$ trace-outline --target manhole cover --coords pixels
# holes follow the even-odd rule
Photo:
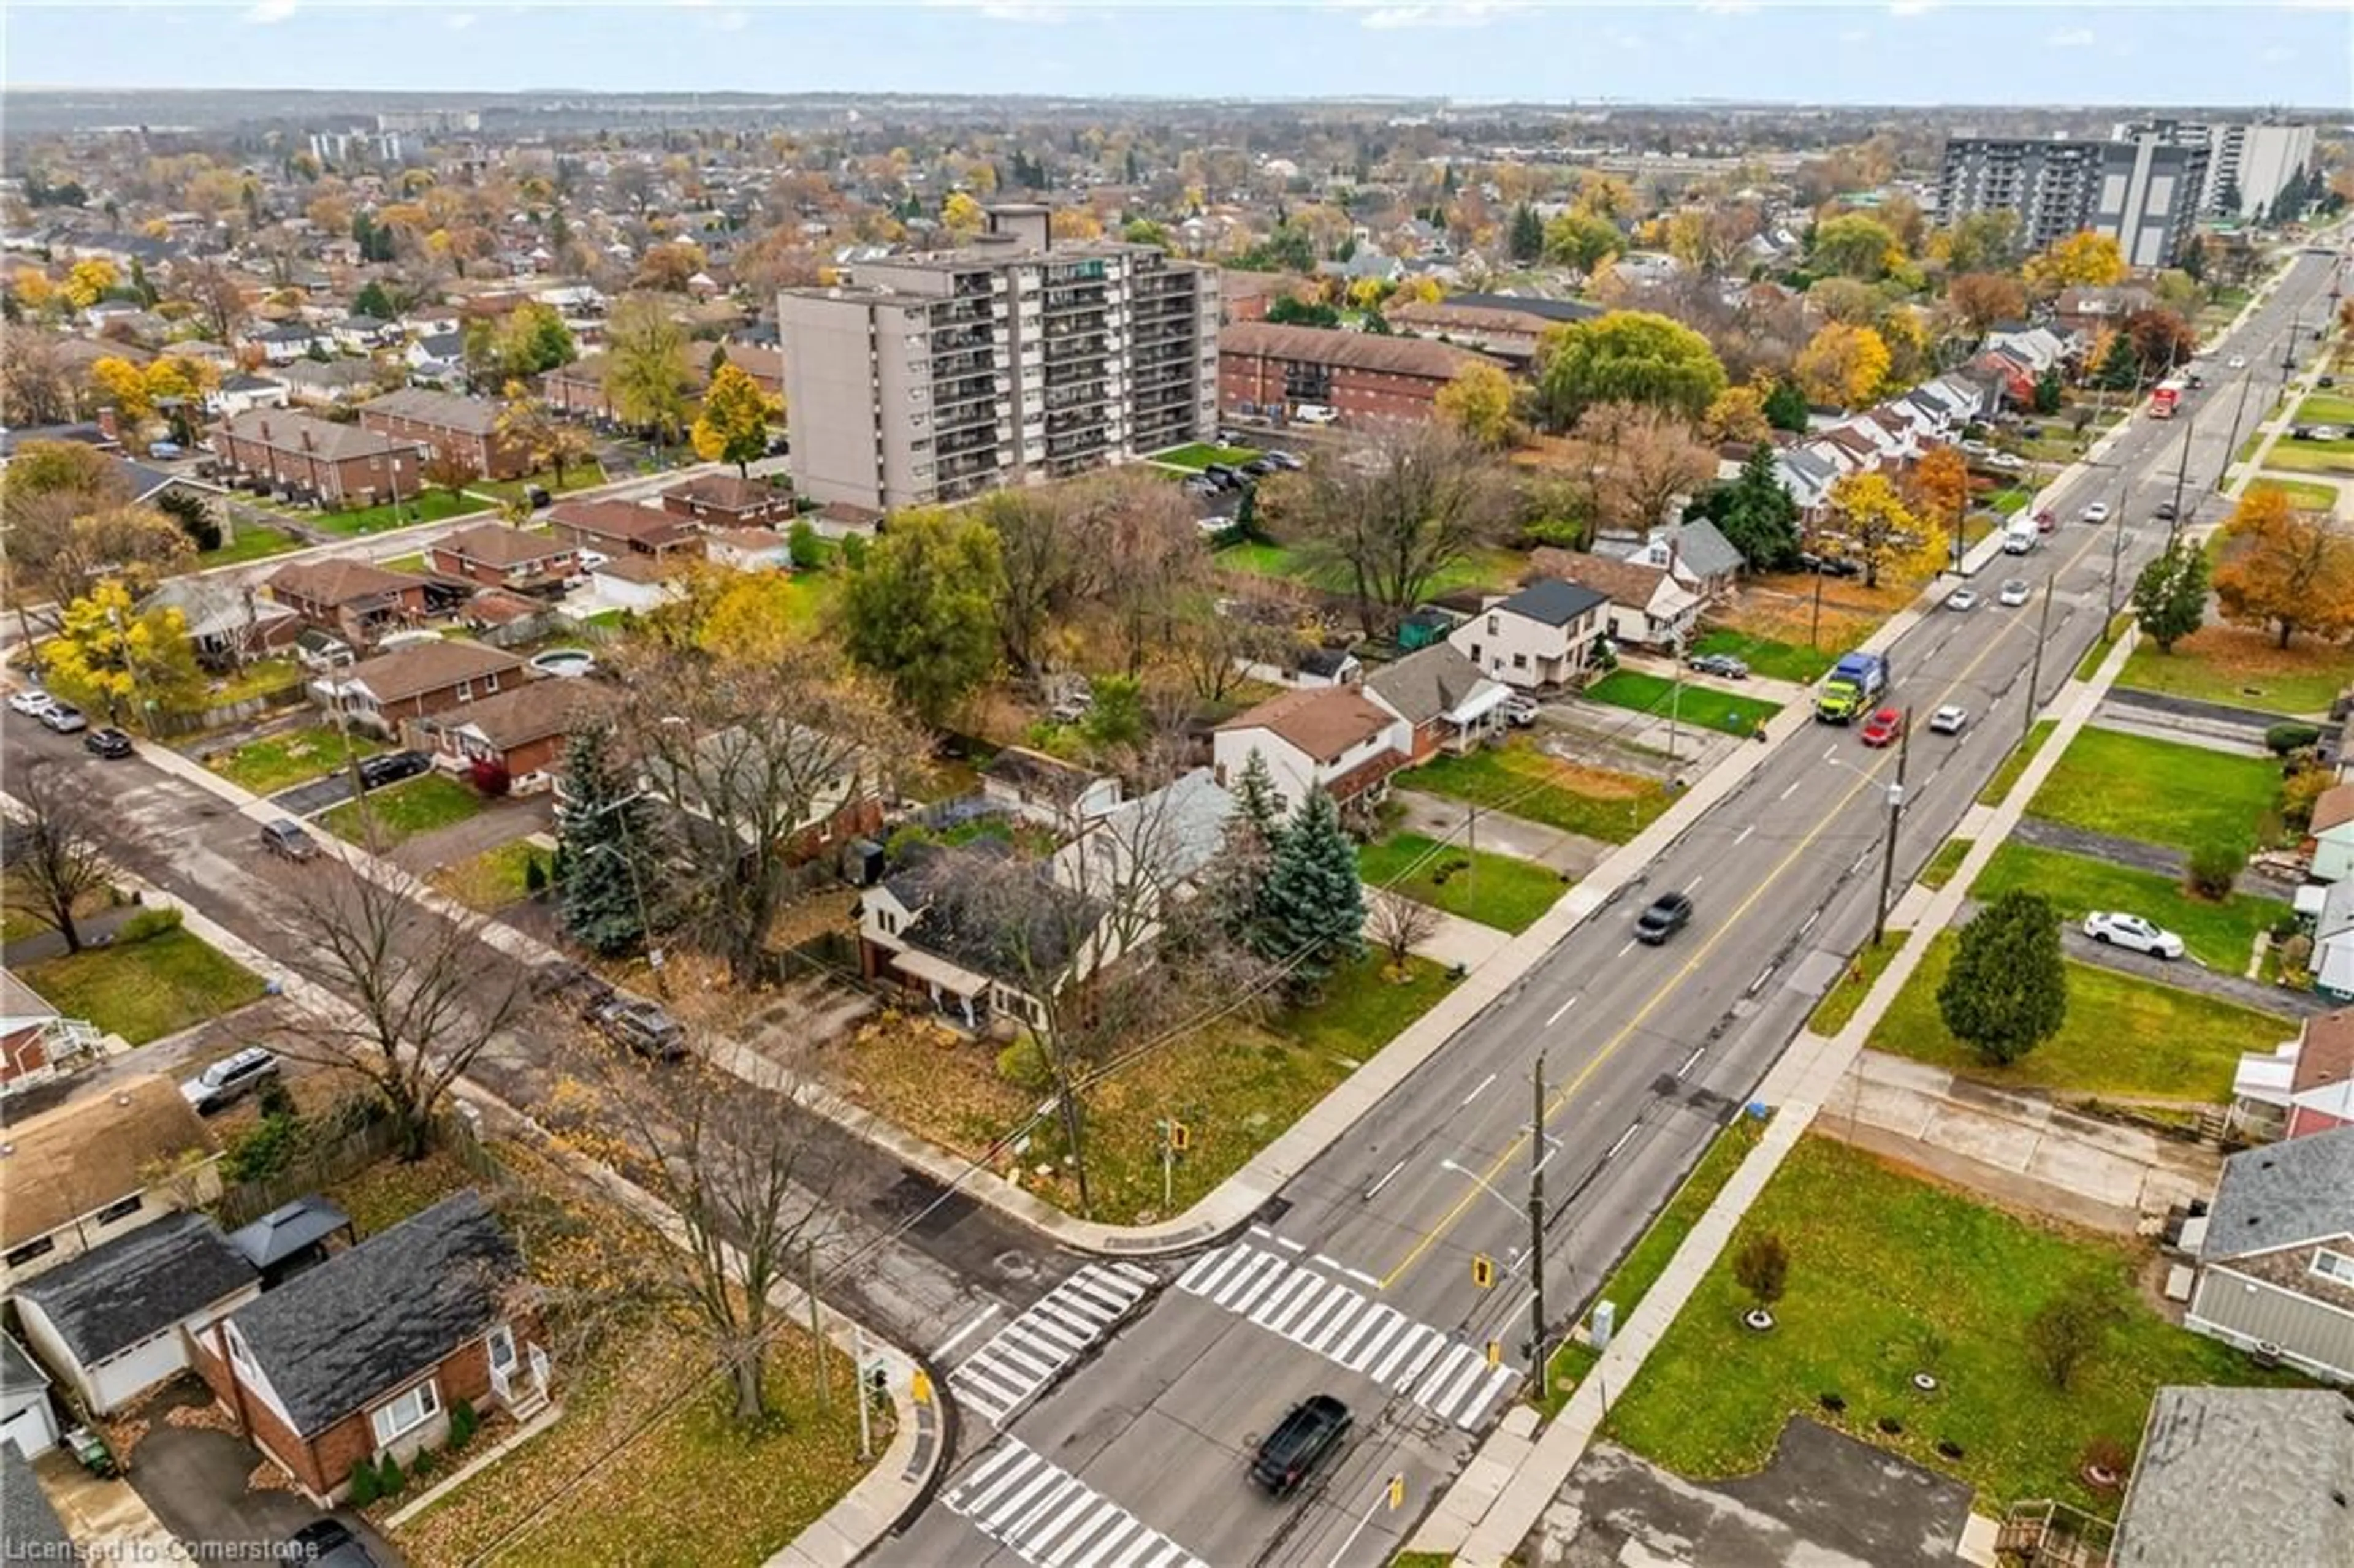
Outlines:
[[[1025,1281],[1034,1277],[1037,1272],[1036,1266],[1027,1255],[1020,1252],[1011,1251],[997,1255],[992,1265],[1000,1273],[1012,1279]]]

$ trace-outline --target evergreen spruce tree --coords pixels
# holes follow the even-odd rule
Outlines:
[[[1263,916],[1257,933],[1260,957],[1289,967],[1287,989],[1296,997],[1310,994],[1341,964],[1361,960],[1366,950],[1363,931],[1366,911],[1354,846],[1342,826],[1338,809],[1329,794],[1320,789],[1310,792],[1278,840],[1262,896]]]
[[[1790,381],[1778,379],[1765,399],[1763,410],[1768,422],[1774,429],[1793,432],[1801,432],[1807,429],[1808,405],[1803,393]]]
[[[647,938],[639,895],[652,876],[648,853],[656,830],[649,800],[629,800],[636,787],[615,756],[614,736],[610,726],[595,723],[572,734],[566,746],[567,805],[557,825],[560,919],[567,935],[602,956],[613,957],[633,950]]]
[[[2059,913],[2041,894],[2015,887],[1984,907],[1961,931],[1954,959],[1935,998],[1946,1029],[1976,1051],[1981,1061],[1997,1066],[2013,1063],[2061,1030],[2067,1014],[2067,981],[2061,944]]]
[[[1712,523],[1755,570],[1777,570],[1794,564],[1799,549],[1797,506],[1777,475],[1772,445],[1762,441],[1753,448],[1734,480],[1706,492],[1691,511]]]
[[[2133,590],[2133,604],[2140,629],[2156,645],[2161,654],[2171,654],[2176,642],[2198,630],[2203,622],[2209,585],[2208,559],[2205,552],[2177,535],[2142,571]]]
[[[1514,209],[1509,232],[1509,252],[1515,260],[1533,262],[1542,259],[1543,249],[1543,225],[1532,206],[1524,201]]]

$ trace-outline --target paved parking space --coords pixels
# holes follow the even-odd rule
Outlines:
[[[297,1491],[249,1488],[249,1481],[263,1458],[252,1444],[230,1432],[173,1423],[168,1413],[175,1408],[217,1409],[200,1385],[173,1391],[145,1410],[151,1425],[133,1451],[128,1478],[148,1507],[170,1532],[204,1557],[259,1559],[260,1548],[283,1542],[297,1530],[318,1517],[322,1510]],[[380,1564],[398,1562],[372,1532],[366,1532],[368,1547]]]

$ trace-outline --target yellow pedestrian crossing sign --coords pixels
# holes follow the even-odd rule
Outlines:
[[[931,1401],[932,1393],[931,1381],[927,1372],[921,1366],[912,1370],[910,1393],[913,1402],[919,1405],[928,1404]]]
[[[1495,1280],[1495,1265],[1493,1259],[1486,1255],[1475,1255],[1472,1260],[1472,1278],[1476,1287],[1482,1289],[1491,1288]]]
[[[1390,1478],[1387,1494],[1388,1508],[1393,1511],[1402,1507],[1405,1494],[1405,1477],[1402,1473],[1394,1475]]]

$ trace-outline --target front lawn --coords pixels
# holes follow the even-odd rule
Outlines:
[[[2285,493],[2295,506],[2300,509],[2330,512],[2335,509],[2338,492],[2332,486],[2312,482],[2282,478],[2267,473],[2260,473],[2256,482]]]
[[[207,759],[207,768],[253,793],[266,795],[311,780],[346,764],[345,737],[332,726],[313,726],[253,741]],[[349,739],[350,751],[364,758],[383,751],[384,746],[356,732]]]
[[[1626,843],[1668,808],[1672,799],[1657,780],[1572,764],[1516,740],[1502,747],[1486,747],[1465,755],[1440,757],[1398,778],[1401,786],[1451,798],[1606,842]]]
[[[1975,841],[1963,838],[1946,840],[1925,865],[1917,879],[1923,885],[1935,889],[1942,889],[1954,876],[1974,845]]]
[[[23,979],[64,1017],[83,1019],[136,1046],[219,1016],[262,997],[262,980],[186,929],[173,928],[143,939],[58,957],[23,967]]]
[[[483,809],[484,801],[471,786],[435,771],[368,793],[359,800],[348,800],[322,813],[317,821],[329,831],[356,844],[368,842],[368,822],[372,820],[378,847],[389,847],[419,833],[465,821]]]
[[[2013,1502],[2050,1497],[2105,1516],[2115,1513],[2118,1494],[2092,1491],[2078,1474],[2086,1442],[2106,1437],[2132,1450],[2158,1385],[2295,1382],[2253,1372],[2240,1352],[2164,1321],[2132,1287],[2147,1250],[2070,1234],[2015,1218],[1824,1138],[1806,1138],[1794,1150],[1610,1415],[1609,1435],[1633,1450],[1694,1479],[1723,1479],[1762,1470],[1789,1418],[1819,1420],[1978,1489],[1978,1511],[1998,1517]],[[2119,1315],[2104,1348],[2087,1360],[2066,1392],[2055,1389],[2027,1357],[2028,1323],[2065,1285],[2096,1277]],[[1751,1235],[1777,1234],[1788,1253],[1787,1284],[1770,1334],[1755,1334],[1739,1322],[1751,1301],[1734,1278],[1732,1260]],[[1940,1386],[1925,1396],[1911,1383],[1915,1371],[1931,1371]],[[1825,1408],[1825,1394],[1844,1402],[1839,1414]]]
[[[1192,442],[1151,454],[1149,461],[1197,472],[1213,463],[1235,466],[1254,461],[1261,455],[1257,450],[1200,442]]]
[[[2279,765],[2269,759],[2229,755],[2201,747],[2088,726],[2081,730],[2026,809],[2046,820],[2190,852],[2209,844],[2253,845],[2261,821],[2276,805],[2280,783]]]
[[[1158,1044],[1087,1092],[1085,1130],[1095,1219],[1114,1224],[1144,1223],[1189,1206],[1241,1167],[1450,989],[1452,980],[1437,963],[1415,959],[1405,985],[1385,979],[1377,955],[1329,980],[1316,1005],[1274,1012],[1264,1024],[1229,1015]],[[1077,1213],[1077,1186],[1063,1161],[1064,1139],[1058,1118],[1040,1119],[1020,1153],[996,1149],[999,1139],[1033,1120],[1043,1095],[1001,1073],[1000,1063],[1020,1060],[998,1044],[967,1041],[928,1021],[890,1013],[828,1053],[830,1075],[856,1102],[960,1155],[992,1158],[996,1168],[1049,1202]],[[1186,1124],[1190,1144],[1171,1172],[1172,1208],[1163,1207],[1160,1123],[1166,1118]]]
[[[495,847],[433,873],[428,881],[440,891],[475,910],[492,914],[523,900],[531,893],[527,869],[535,859],[546,872],[548,858],[524,839]]]
[[[226,706],[301,687],[302,677],[302,666],[292,657],[274,657],[253,661],[207,686],[204,701],[210,706]]]
[[[2354,474],[2354,439],[2327,441],[2302,440],[2285,437],[2274,443],[2264,461],[2266,468],[2296,471],[2344,473]]]
[[[756,1428],[734,1421],[732,1385],[719,1374],[701,1321],[652,1287],[673,1272],[669,1242],[535,1153],[501,1143],[493,1151],[518,1178],[498,1204],[549,1305],[561,1418],[390,1533],[404,1560],[419,1568],[449,1568],[488,1561],[526,1565],[758,1563],[779,1552],[841,1498],[871,1466],[857,1459],[858,1418],[848,1357],[815,1343],[801,1327],[774,1319],[765,1380],[771,1416]],[[885,1447],[892,1426],[887,1405],[877,1412],[875,1449]],[[446,1166],[468,1185],[476,1180],[446,1155],[423,1162]],[[821,1364],[832,1396],[822,1404],[814,1381]]]
[[[1728,627],[1709,630],[1687,648],[1688,655],[1729,654],[1744,660],[1756,675],[1805,684],[1814,683],[1832,667],[1838,656],[1829,652],[1778,641]]]
[[[503,502],[521,499],[527,486],[536,485],[555,496],[597,486],[607,482],[602,468],[593,461],[570,465],[566,469],[563,482],[559,483],[552,471],[541,471],[517,479],[498,481],[478,480],[467,484],[467,490],[474,495]]]
[[[1645,1294],[1655,1284],[1698,1221],[1718,1197],[1749,1151],[1762,1139],[1766,1120],[1744,1114],[1712,1139],[1690,1174],[1595,1295],[1594,1301],[1613,1303],[1615,1322],[1623,1328]],[[1600,1353],[1575,1339],[1564,1340],[1548,1362],[1547,1386],[1537,1402],[1549,1416],[1557,1414]]]
[[[2177,643],[2172,653],[2162,653],[2147,638],[2138,644],[2122,672],[2118,684],[2165,694],[2289,715],[2324,715],[2340,690],[2354,681],[2354,650],[2302,637],[2285,650],[2276,647],[2276,639],[2259,630],[2212,623]]]
[[[1561,896],[1569,885],[1551,869],[1507,855],[1468,849],[1458,843],[1442,845],[1418,833],[1394,833],[1359,849],[1360,875],[1367,885],[1383,886],[1448,913],[1514,933],[1526,929]]]
[[[192,558],[191,569],[202,569],[254,561],[302,547],[302,541],[288,532],[263,524],[241,522],[234,524],[231,539],[217,549],[200,552]]]
[[[2068,1010],[2061,1033],[2008,1067],[1989,1066],[1946,1030],[1935,999],[1958,944],[1957,931],[1939,932],[1914,973],[1871,1033],[1870,1047],[1941,1066],[1971,1079],[2004,1086],[2213,1104],[2226,1103],[2242,1053],[2270,1050],[2297,1033],[2293,1022],[2108,969],[2067,960]]]
[[[1781,708],[1777,703],[1739,695],[1689,683],[1680,683],[1646,673],[1623,669],[1612,673],[1580,694],[1586,699],[1668,719],[1746,738]]]
[[[2140,915],[2181,936],[2189,957],[2229,975],[2245,974],[2258,937],[2291,913],[2287,904],[2238,893],[2220,903],[2193,896],[2170,877],[2018,842],[2006,842],[1999,847],[1970,891],[1973,897],[1988,902],[2009,889],[2023,887],[2045,895],[2072,925],[2094,910],[2120,910]]]
[[[357,536],[446,519],[461,514],[485,510],[479,499],[436,489],[403,500],[397,505],[387,503],[373,506],[320,513],[308,520],[323,531],[346,536]]]
[[[2046,719],[2035,723],[2023,741],[2017,745],[1977,796],[1979,805],[1999,805],[2009,794],[2055,728],[2056,721]]]
[[[2294,422],[2304,424],[2326,424],[2354,427],[2354,398],[2331,391],[2316,391],[2306,395],[2298,401]]]

